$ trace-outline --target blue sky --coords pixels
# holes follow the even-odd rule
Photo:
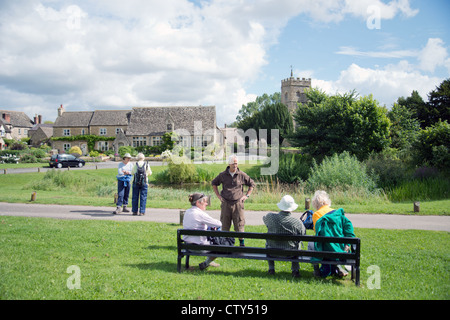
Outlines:
[[[0,1],[0,109],[23,111],[31,117],[40,113],[45,120],[55,121],[58,106],[63,104],[67,111],[83,111],[101,109],[128,109],[137,106],[216,105],[218,126],[233,122],[242,105],[265,93],[271,94],[280,90],[281,80],[289,77],[292,64],[295,77],[311,78],[313,85],[331,94],[355,90],[361,95],[373,94],[375,99],[390,108],[399,96],[408,96],[416,89],[426,101],[427,94],[450,75],[449,1],[387,0],[228,0],[191,1],[185,0],[95,0],[30,0]]]

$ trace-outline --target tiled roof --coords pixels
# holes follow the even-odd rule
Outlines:
[[[0,117],[3,113],[10,114],[10,121],[8,124],[3,118],[3,123],[12,125],[12,127],[22,127],[29,128],[33,127],[34,124],[28,116],[23,112],[16,111],[0,110]]]
[[[129,119],[131,112],[130,110],[96,110],[90,122],[90,126],[99,126],[103,125],[107,126],[128,126]]]
[[[167,124],[173,124],[173,130],[180,129],[188,130],[190,134],[194,134],[194,122],[201,121],[201,130],[216,129],[216,115],[215,106],[202,106],[182,107],[174,106],[172,107],[136,107],[132,109],[129,126],[128,125],[127,136],[140,135],[160,135],[165,132],[167,132]]]
[[[91,119],[94,113],[95,112],[89,111],[84,111],[80,112],[65,112],[60,116],[57,118],[54,124],[54,127],[88,127],[90,124]]]

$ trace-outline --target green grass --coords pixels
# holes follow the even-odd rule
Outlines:
[[[0,222],[0,300],[17,299],[182,299],[196,300],[201,299],[243,299],[267,300],[291,299],[449,299],[450,279],[449,249],[450,234],[445,232],[401,230],[356,229],[355,234],[362,239],[361,266],[361,287],[356,287],[350,279],[340,280],[334,278],[320,279],[312,277],[312,265],[301,263],[301,279],[292,279],[288,263],[276,262],[276,276],[267,275],[267,261],[232,259],[218,259],[219,268],[210,268],[205,272],[195,270],[176,273],[176,230],[179,226],[172,224],[144,222],[126,222],[32,218],[2,216]],[[67,284],[73,274],[66,271],[71,266],[79,267],[81,289],[68,289]],[[380,271],[380,289],[369,289],[372,273],[367,273],[367,267],[377,265]],[[249,232],[266,232],[265,227],[246,227]],[[191,257],[191,264],[195,265],[203,260],[199,257]],[[265,245],[247,239],[247,245]]]
[[[104,206],[114,207],[114,195],[117,191],[116,169],[82,170],[53,170],[46,173],[0,174],[0,202],[30,202],[32,192],[37,191],[36,203],[45,204]],[[399,186],[409,191],[416,190],[412,199],[395,202],[391,201],[388,195],[383,192],[369,192],[356,188],[334,188],[329,191],[333,206],[344,208],[347,213],[417,214],[413,210],[413,201],[421,201],[420,215],[450,215],[450,199],[436,199],[429,196],[437,186],[425,181],[422,185],[415,182],[413,187],[409,188],[404,186]],[[276,203],[286,194],[291,194],[302,209],[306,197],[312,199],[313,193],[304,188],[304,184],[290,185],[283,185],[273,180],[260,180],[259,175],[259,165],[243,165],[239,167],[257,180],[257,187],[250,198],[246,202],[246,210],[270,211],[277,210]],[[156,166],[152,168],[153,174],[150,178],[152,185],[149,189],[147,207],[152,208],[184,208],[188,205],[187,200],[189,193],[198,191],[212,195],[212,204],[210,208],[216,210],[220,208],[219,202],[216,198],[209,183],[188,185],[155,185],[155,179],[156,175],[166,169],[166,166]],[[215,176],[225,169],[223,164],[204,164],[199,167],[210,175]],[[416,192],[422,187],[425,191],[421,194]]]

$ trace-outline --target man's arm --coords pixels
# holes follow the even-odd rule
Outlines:
[[[223,199],[219,193],[217,185],[212,185],[212,187],[214,191],[214,192],[220,201],[223,202]]]

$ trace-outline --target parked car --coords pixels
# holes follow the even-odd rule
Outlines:
[[[48,165],[51,167],[55,167],[59,168],[66,167],[82,167],[85,165],[85,161],[74,156],[70,154],[59,154],[55,155],[52,155]]]

